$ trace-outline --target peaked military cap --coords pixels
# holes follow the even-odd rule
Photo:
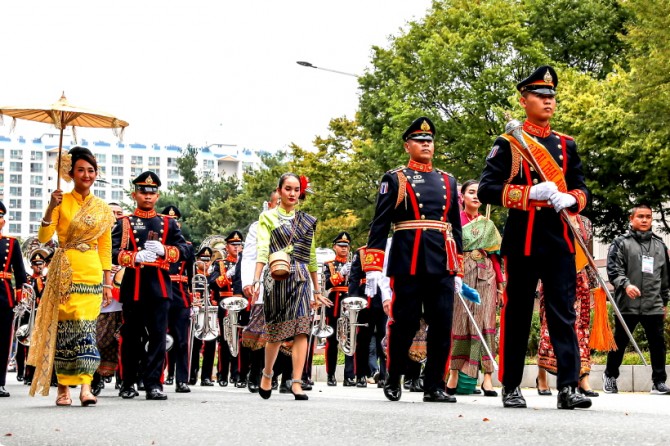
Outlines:
[[[555,90],[558,84],[558,77],[553,67],[546,65],[538,68],[529,76],[517,84],[517,89],[520,93],[529,92],[541,95],[547,95],[556,96],[556,91]]]
[[[337,235],[333,240],[333,245],[344,246],[350,246],[351,242],[351,237],[349,233],[345,231],[343,231]]]
[[[228,243],[226,244],[235,245],[242,245],[243,241],[243,236],[241,232],[237,230],[233,230],[224,240]]]
[[[47,251],[43,249],[39,248],[34,250],[31,254],[30,259],[30,263],[35,265],[44,264],[49,255]]]
[[[433,141],[435,133],[435,126],[429,118],[425,117],[420,117],[413,121],[412,123],[402,135],[403,140],[406,141],[410,139],[414,140],[423,141]]]
[[[0,215],[5,215],[7,211],[5,205],[0,200]]]
[[[149,192],[158,192],[158,188],[161,186],[161,182],[157,174],[151,171],[145,171],[138,176],[133,182],[136,191]]]
[[[169,217],[178,219],[181,218],[181,213],[179,209],[175,206],[174,205],[170,205],[163,209],[164,210],[160,213]]]
[[[211,248],[207,247],[202,247],[204,248],[200,249],[196,255],[197,258],[211,258],[211,257],[213,253]]]

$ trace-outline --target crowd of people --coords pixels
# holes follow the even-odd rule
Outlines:
[[[282,174],[263,211],[245,235],[236,230],[225,236],[208,237],[197,250],[181,233],[181,211],[173,205],[156,212],[161,180],[153,171],[144,172],[133,180],[136,208],[127,216],[117,203],[106,203],[90,192],[99,171],[94,155],[84,147],[73,147],[57,167],[75,185],[71,193],[53,192],[37,236],[39,243],[25,253],[33,274],[26,273],[19,241],[2,235],[0,244],[0,397],[10,396],[5,387],[9,357],[16,362],[17,379],[30,386],[30,394],[48,395],[51,386],[57,387],[56,406],[72,405],[71,388],[78,387],[81,406],[96,405],[96,397],[115,375],[119,397],[132,400],[143,390],[147,400],[167,400],[164,386],[173,385],[176,393],[188,393],[200,378],[200,386],[243,387],[267,400],[275,389],[293,394],[295,400],[308,400],[314,347],[324,339],[327,386],[335,386],[338,349],[345,352],[344,386],[366,387],[372,375],[388,400],[400,401],[403,390],[423,392],[423,402],[455,403],[457,393],[477,393],[496,398],[493,376],[497,368],[504,408],[524,408],[527,404],[520,388],[535,302],[538,295],[541,325],[536,386],[539,395],[551,395],[546,373],[556,374],[558,409],[589,408],[597,394],[589,385],[592,293],[601,286],[584,247],[594,234],[589,220],[579,214],[588,204],[589,195],[575,140],[550,128],[559,76],[551,66],[542,66],[517,85],[526,119],[520,130],[499,135],[489,153],[480,179],[458,182],[452,175],[433,166],[435,126],[427,116],[414,120],[401,137],[410,161],[382,176],[367,243],[353,252],[352,236],[343,230],[332,241],[335,257],[321,264],[317,261],[315,235],[318,219],[298,208],[311,188],[306,178],[290,173]],[[652,394],[670,394],[666,384],[664,322],[670,291],[668,249],[652,230],[652,209],[640,202],[631,209],[630,231],[613,241],[607,260],[607,272],[623,317],[615,320],[614,343],[603,378],[605,393],[616,393],[619,369],[629,338],[623,323],[631,330],[642,323],[649,341],[652,366]],[[508,218],[502,236],[490,218],[490,205],[508,208]],[[5,206],[0,202],[0,230],[4,225]],[[467,387],[481,378],[480,388]]]

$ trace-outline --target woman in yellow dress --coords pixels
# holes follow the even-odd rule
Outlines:
[[[97,162],[92,153],[84,147],[74,147],[64,156],[59,169],[65,181],[74,180],[73,192],[63,194],[59,189],[53,192],[38,234],[40,242],[48,242],[57,232],[59,245],[50,264],[48,281],[39,308],[28,362],[36,368],[30,391],[32,397],[36,392],[48,396],[52,370],[55,366],[58,383],[58,394],[56,402],[57,406],[69,406],[72,402],[69,391],[70,385],[81,385],[80,400],[83,407],[98,402],[91,392],[91,381],[101,359],[96,345],[96,323],[101,304],[108,305],[112,298],[111,259],[111,228],[115,221],[110,208],[104,201],[94,195],[91,190],[97,175]]]

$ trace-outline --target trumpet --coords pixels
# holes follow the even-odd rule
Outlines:
[[[224,298],[220,303],[220,307],[228,311],[223,321],[223,335],[228,345],[230,352],[233,357],[237,357],[239,350],[239,328],[244,328],[238,322],[239,312],[246,308],[248,304],[248,300],[246,298],[239,296]]]
[[[28,284],[24,284],[22,287],[22,299],[16,306],[13,311],[15,313],[13,322],[14,326],[14,332],[18,343],[29,347],[31,343],[31,337],[34,330],[36,309],[36,298],[34,290],[32,286]],[[28,324],[21,324],[23,317],[26,313],[29,313]]]
[[[358,313],[363,309],[367,308],[368,304],[366,299],[358,297],[348,297],[342,300],[341,309],[341,315],[337,323],[337,338],[341,349],[345,355],[350,356],[354,355],[356,348],[356,332],[358,327],[368,326],[368,323],[358,323]]]
[[[217,322],[217,308],[209,302],[209,290],[207,278],[205,274],[208,266],[206,262],[200,261],[196,261],[193,268],[194,272],[192,280],[192,292],[194,296],[194,306],[200,307],[195,315],[193,323],[193,336],[204,341],[210,341],[216,339],[219,335],[219,328]]]

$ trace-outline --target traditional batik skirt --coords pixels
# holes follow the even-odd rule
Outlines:
[[[115,312],[103,313],[100,314],[97,321],[97,344],[100,355],[100,364],[97,371],[102,376],[114,376],[118,364],[119,348],[119,342],[120,328],[122,324],[122,311],[113,311]]]
[[[91,250],[82,253],[75,250],[68,250],[66,253],[72,267],[72,282],[69,299],[59,305],[58,318],[58,323],[54,364],[59,384],[64,385],[71,385],[90,384],[94,373],[98,369],[100,362],[100,355],[97,347],[96,336],[97,319],[99,315],[102,298],[102,271],[97,251]]]
[[[309,335],[311,328],[310,305],[310,298],[311,288],[309,282],[309,275],[306,265],[301,263],[292,263],[290,276],[282,281],[276,281],[271,278],[269,269],[265,269],[264,284],[264,313],[266,324],[267,342],[277,342],[291,339],[295,336],[301,334]]]
[[[241,339],[242,346],[256,350],[263,348],[267,342],[265,328],[265,320],[263,306],[264,305],[261,304],[257,305],[252,305],[249,324],[243,329]]]

